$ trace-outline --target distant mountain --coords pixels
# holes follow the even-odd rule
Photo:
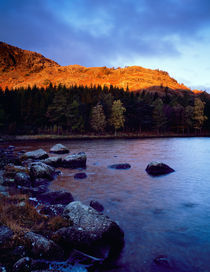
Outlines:
[[[62,66],[38,53],[18,48],[7,44],[3,42],[0,42],[0,87],[4,88],[16,88],[36,85],[39,87],[46,87],[51,81],[53,85],[64,84],[68,87],[75,84],[80,85],[105,85],[109,86],[111,85],[126,88],[128,87],[130,91],[136,91],[146,89],[152,91],[159,91],[166,89],[162,87],[167,87],[172,91],[190,91],[190,89],[184,85],[179,83],[174,79],[170,77],[168,73],[164,71],[148,69],[138,66],[133,66],[122,68],[92,67],[87,68],[79,65]]]

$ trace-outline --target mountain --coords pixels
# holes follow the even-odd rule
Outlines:
[[[181,91],[185,90],[190,91],[190,89],[184,85],[178,83],[175,79],[171,78],[166,71],[148,69],[138,66],[133,66],[122,68],[92,67],[85,67],[77,65],[62,66],[38,53],[18,48],[7,44],[3,42],[0,42],[0,87],[4,89],[7,87],[10,88],[16,88],[36,85],[39,87],[46,87],[51,81],[53,85],[64,84],[68,87],[75,84],[80,85],[105,85],[109,86],[111,85],[126,88],[128,85],[130,91],[136,91],[146,89],[153,91],[161,91],[162,87],[167,87],[171,90]]]

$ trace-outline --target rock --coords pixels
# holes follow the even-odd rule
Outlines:
[[[66,156],[63,160],[62,165],[63,167],[70,168],[80,168],[78,167],[84,168],[86,167],[86,163],[87,157],[85,153],[83,152],[79,152],[81,153]]]
[[[48,189],[46,185],[42,185],[35,187],[31,187],[19,186],[17,187],[20,192],[20,193],[25,194],[31,195],[31,196],[35,197],[40,195],[41,194],[45,193]]]
[[[77,173],[74,175],[74,179],[83,179],[87,178],[87,177],[86,173],[80,172],[82,173]]]
[[[30,246],[30,251],[31,255],[35,258],[43,258],[49,260],[61,260],[63,257],[64,253],[62,249],[51,240],[49,240],[43,236],[32,232],[29,232],[24,235],[26,241]]]
[[[96,210],[96,211],[101,212],[105,209],[104,208],[102,204],[101,204],[97,201],[92,200],[91,202],[90,200],[90,206]]]
[[[53,216],[58,216],[62,215],[64,210],[64,206],[59,204],[55,205],[51,205],[43,206],[45,207],[41,208],[40,213],[41,214],[47,215],[51,217],[51,216],[55,217]]]
[[[159,265],[160,266],[168,267],[169,268],[171,266],[168,258],[166,255],[161,255],[157,256],[154,260],[155,264]]]
[[[16,174],[20,172],[23,173],[28,173],[28,168],[26,167],[18,166],[11,164],[7,165],[5,168],[4,177],[13,178],[14,178]]]
[[[175,170],[171,168],[167,165],[163,163],[159,162],[151,162],[151,163],[147,165],[146,171],[149,175],[156,176],[170,173],[175,171]]]
[[[48,158],[48,156],[47,152],[42,149],[37,149],[39,150],[36,150],[24,153],[22,157],[20,158],[25,159],[33,159],[37,160],[44,159]]]
[[[13,233],[11,229],[6,226],[2,225],[0,227],[0,247],[1,247],[10,241],[13,236]]]
[[[69,149],[65,146],[61,144],[57,144],[53,146],[50,150],[51,153],[60,154],[64,154],[69,153]]]
[[[51,205],[59,204],[66,205],[73,201],[74,201],[72,194],[70,192],[60,191],[54,191],[52,192],[48,192],[41,194],[38,196],[37,195],[37,199],[45,203],[47,203]]]
[[[127,163],[122,163],[120,164],[114,164],[109,166],[109,168],[116,169],[127,169],[131,168],[131,165]]]
[[[97,211],[91,207],[84,205],[78,201],[74,201],[67,205],[64,210],[64,216],[70,220],[73,225],[72,227],[69,227],[58,230],[55,235],[57,235],[59,243],[62,243],[72,245],[77,249],[84,251],[91,255],[98,257],[106,258],[113,253],[118,254],[124,244],[124,234],[118,225],[107,217]]]
[[[46,163],[39,162],[35,162],[30,165],[30,175],[33,180],[37,179],[38,178],[45,178],[49,180],[52,180],[54,176],[55,170],[55,169],[50,166],[45,164]]]
[[[60,157],[50,157],[42,161],[44,163],[53,167],[60,167],[62,164],[62,158]]]
[[[0,264],[0,272],[7,272],[6,268]]]
[[[18,185],[29,187],[31,186],[31,180],[29,174],[23,172],[20,172],[16,173],[16,174],[14,178],[15,184]]]
[[[11,271],[16,272],[29,272],[31,271],[31,267],[32,259],[28,257],[24,257],[20,259],[13,265],[13,270]]]

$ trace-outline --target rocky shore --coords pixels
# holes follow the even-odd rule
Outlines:
[[[96,271],[99,267],[103,266],[117,258],[123,248],[124,242],[124,234],[120,227],[113,221],[102,213],[103,209],[102,205],[96,201],[92,200],[89,206],[85,205],[79,201],[75,201],[71,193],[63,191],[57,191],[49,192],[48,187],[49,183],[57,177],[61,172],[55,168],[85,168],[87,157],[85,153],[81,152],[77,154],[67,154],[70,152],[64,145],[58,144],[50,148],[50,152],[55,154],[49,157],[49,153],[42,149],[28,152],[21,151],[17,152],[13,146],[0,150],[0,188],[2,188],[0,195],[0,272],[11,271],[15,272],[34,271],[64,271],[62,267],[72,267],[76,265],[81,265],[85,271]],[[75,178],[86,178],[79,175]]]

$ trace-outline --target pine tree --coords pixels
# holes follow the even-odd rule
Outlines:
[[[116,137],[116,133],[119,129],[124,127],[125,118],[124,117],[124,113],[126,110],[124,106],[123,108],[122,102],[119,100],[115,100],[113,103],[112,107],[112,111],[110,121],[111,126],[113,126],[115,130],[115,135]]]
[[[93,107],[91,115],[91,125],[92,129],[96,132],[101,132],[99,133],[103,132],[106,126],[106,118],[103,110],[103,106],[100,104],[98,104],[94,107]]]

